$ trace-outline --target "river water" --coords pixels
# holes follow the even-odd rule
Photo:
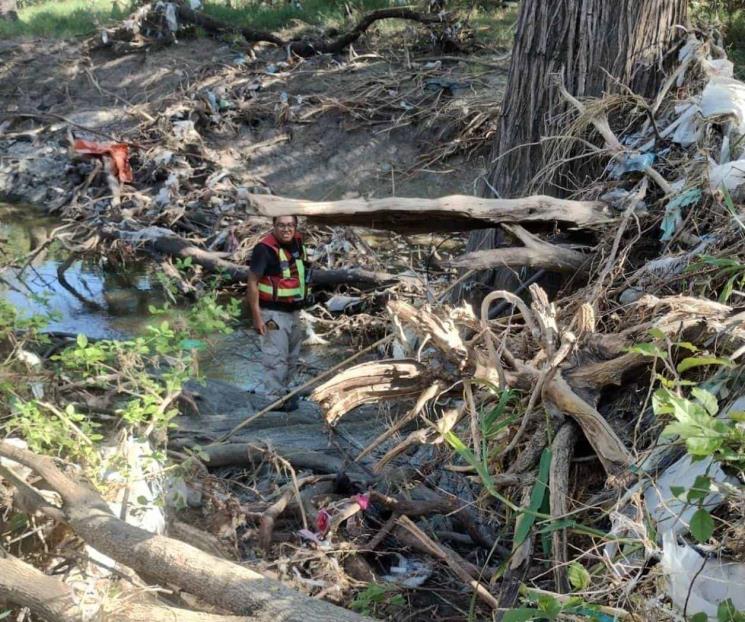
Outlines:
[[[147,265],[128,265],[125,271],[115,270],[99,263],[76,261],[64,272],[67,282],[74,293],[60,283],[56,271],[68,255],[59,244],[54,242],[45,248],[19,273],[18,268],[7,268],[0,272],[0,297],[5,298],[24,314],[51,314],[47,330],[84,334],[92,338],[127,338],[141,333],[149,323],[162,321],[162,315],[155,318],[148,313],[148,305],[161,306],[166,299],[152,271]],[[208,339],[209,347],[200,354],[200,371],[207,378],[222,380],[246,389],[256,388],[261,377],[258,340],[254,333],[240,326],[229,335],[215,335]],[[41,247],[60,223],[56,220],[28,207],[0,203],[0,251],[5,255],[0,261],[4,265],[12,263],[22,266],[24,261],[17,262]],[[339,358],[339,349],[316,348],[306,353],[306,370],[297,380],[312,376],[321,368]],[[172,314],[178,315],[178,307]]]

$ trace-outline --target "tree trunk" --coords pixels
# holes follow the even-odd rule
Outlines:
[[[559,196],[566,195],[566,187],[571,179],[583,181],[578,166],[557,168],[536,187],[531,183],[550,157],[551,145],[541,139],[559,134],[569,105],[560,98],[554,75],[558,77],[574,97],[596,97],[608,92],[619,92],[625,85],[641,96],[649,97],[655,94],[662,81],[665,55],[682,31],[674,27],[687,21],[687,0],[558,0],[551,2],[540,0],[523,0],[521,7],[499,128],[491,159],[494,165],[489,177],[491,187],[484,188],[483,196],[493,196],[492,188],[503,198],[519,197],[533,191]],[[479,298],[478,290],[515,289],[518,282],[513,268],[482,272],[481,283],[484,288],[473,288],[474,297]],[[504,243],[506,236],[499,228],[471,233],[467,250],[495,248]],[[556,289],[556,278],[547,286],[549,290]]]
[[[13,20],[13,21],[18,19],[17,8],[17,0],[0,0],[0,20]]]

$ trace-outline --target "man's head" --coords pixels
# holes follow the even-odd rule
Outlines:
[[[273,233],[276,239],[282,244],[289,244],[295,235],[298,221],[296,216],[281,216],[273,218]]]

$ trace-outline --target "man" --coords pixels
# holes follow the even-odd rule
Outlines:
[[[247,297],[254,328],[260,337],[264,373],[263,382],[263,392],[272,398],[279,398],[284,394],[297,367],[299,353],[304,334],[298,314],[308,299],[308,274],[306,254],[301,235],[297,231],[297,218],[293,216],[274,217],[272,231],[259,242],[253,250],[250,263]],[[286,405],[286,410],[294,410],[297,406],[297,399],[291,399]]]

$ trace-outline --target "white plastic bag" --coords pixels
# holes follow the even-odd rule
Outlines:
[[[717,621],[717,608],[720,603],[730,598],[737,611],[745,610],[745,564],[734,562],[728,562],[713,558],[707,559],[694,548],[686,544],[678,544],[677,538],[672,531],[667,531],[663,536],[662,568],[668,584],[668,592],[674,606],[681,611],[685,610],[688,616],[701,612],[706,613],[712,621]]]

